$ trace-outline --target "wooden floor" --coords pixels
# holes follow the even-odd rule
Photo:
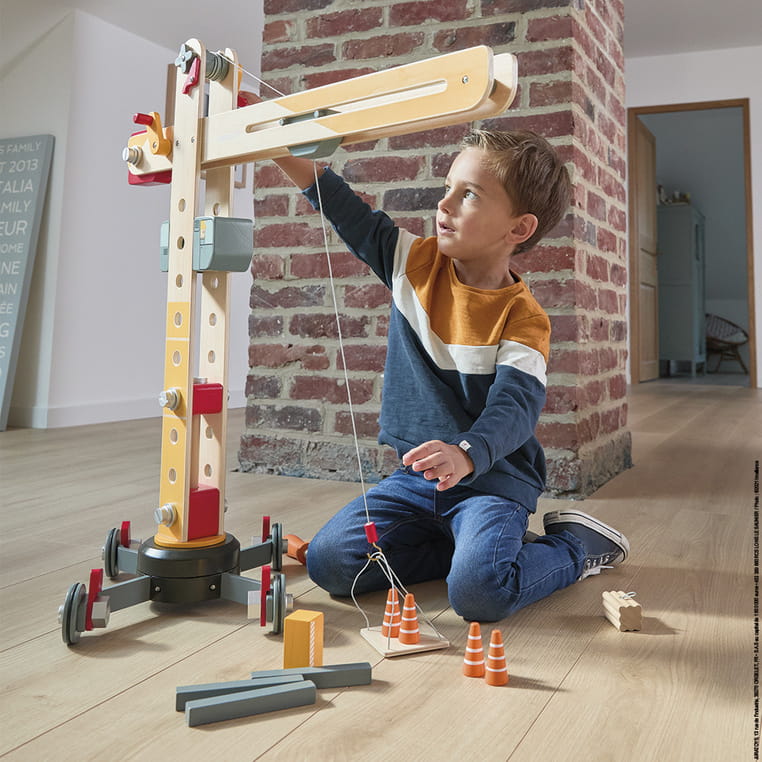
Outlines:
[[[453,645],[448,650],[383,660],[358,634],[364,622],[355,608],[314,588],[298,564],[287,559],[287,589],[296,596],[296,607],[325,612],[325,663],[371,661],[374,675],[371,686],[319,691],[317,705],[191,729],[173,707],[177,685],[245,679],[251,670],[281,667],[282,640],[247,619],[244,606],[218,601],[184,608],[148,602],[113,614],[108,628],[85,634],[75,648],[62,644],[57,610],[72,582],[87,582],[90,568],[98,565],[106,531],[129,518],[135,537],[151,537],[158,490],[159,420],[151,420],[54,430],[10,430],[0,435],[0,607],[0,755],[15,760],[457,760],[587,760],[727,762],[752,760],[755,720],[753,700],[755,464],[762,454],[762,392],[746,388],[672,385],[656,381],[631,390],[630,414],[635,466],[577,506],[622,529],[630,539],[633,554],[627,564],[559,592],[500,623],[511,680],[500,689],[460,675],[467,628],[449,608],[443,583],[418,586],[417,600]],[[231,473],[226,529],[245,543],[259,533],[262,513],[268,513],[288,531],[309,537],[333,511],[359,492],[356,484]],[[635,591],[645,614],[642,633],[620,633],[602,616],[601,593],[606,590]],[[231,416],[230,464],[234,468],[241,411]],[[378,624],[383,612],[383,595],[361,599]],[[564,503],[544,499],[532,528],[541,526],[541,514]]]

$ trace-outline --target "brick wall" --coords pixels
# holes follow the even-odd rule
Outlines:
[[[547,402],[537,432],[549,458],[549,494],[583,496],[630,465],[630,440],[626,428],[625,120],[622,46],[623,0],[464,0],[400,2],[382,0],[357,3],[346,0],[265,0],[266,22],[261,76],[285,94],[483,43],[518,56],[520,89],[509,114],[483,123],[488,129],[533,128],[557,145],[572,172],[575,190],[571,212],[541,245],[515,259],[515,264],[551,317],[553,332]],[[239,455],[242,469],[322,478],[359,479],[319,218],[273,164],[255,166],[255,251],[250,323],[251,344],[246,424]],[[338,149],[329,161],[370,203],[386,210],[395,220],[417,234],[433,235],[433,215],[447,171],[467,124]],[[385,289],[329,235],[349,378],[365,478],[374,482],[398,466],[394,454],[376,444],[389,298]]]

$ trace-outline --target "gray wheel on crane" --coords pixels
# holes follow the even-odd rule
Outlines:
[[[274,635],[282,633],[286,609],[286,593],[285,576],[277,572],[272,573],[271,590],[272,614],[272,622],[271,631]]]
[[[84,624],[87,594],[85,585],[81,583],[74,583],[70,588],[66,596],[64,603],[59,610],[59,620],[61,624],[62,637],[65,644],[72,645],[78,642],[81,634],[84,630]]]
[[[118,549],[121,539],[121,533],[119,529],[115,528],[108,533],[103,553],[104,569],[106,575],[111,579],[115,579],[119,575],[118,562]]]
[[[272,557],[271,568],[275,571],[280,572],[282,568],[283,542],[282,528],[279,523],[274,523],[271,528]]]

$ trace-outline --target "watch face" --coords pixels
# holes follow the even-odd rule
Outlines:
[[[467,451],[471,449],[471,446],[469,442],[465,440],[462,440],[458,445],[461,449],[467,452]]]

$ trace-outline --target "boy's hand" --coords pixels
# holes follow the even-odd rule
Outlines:
[[[473,471],[474,465],[467,453],[458,446],[445,443],[439,440],[431,440],[420,445],[404,454],[402,461],[405,466],[411,466],[415,472],[423,472],[423,476],[428,480],[439,479],[436,490],[443,491],[457,485],[462,479]]]

